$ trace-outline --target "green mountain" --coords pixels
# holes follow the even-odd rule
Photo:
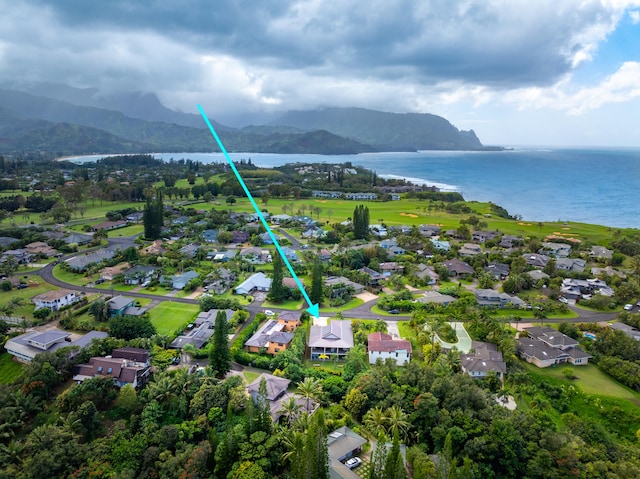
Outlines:
[[[269,124],[273,126],[288,126],[308,130],[325,130],[340,136],[351,138],[363,143],[371,145],[383,150],[483,150],[483,146],[473,131],[460,131],[445,119],[436,115],[411,113],[400,114],[383,112],[359,108],[327,108],[322,110],[308,111],[291,111]]]

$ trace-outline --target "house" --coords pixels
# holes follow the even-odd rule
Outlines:
[[[501,293],[491,289],[475,289],[474,294],[479,306],[484,307],[492,307],[497,308],[514,307],[518,308],[524,306],[525,302],[516,296],[511,296],[506,293]]]
[[[188,271],[181,274],[170,277],[171,288],[180,290],[184,289],[188,282],[199,277],[199,273],[192,271]]]
[[[510,265],[494,261],[491,261],[484,269],[484,271],[491,275],[495,280],[500,281],[505,279],[509,276],[510,270]]]
[[[126,314],[125,311],[129,308],[135,308],[135,300],[136,299],[119,295],[114,297],[107,301],[107,305],[109,314],[109,317],[122,316]]]
[[[284,325],[284,331],[292,332],[299,326],[301,325],[301,313],[296,311],[286,311],[278,314],[277,321]]]
[[[189,217],[187,216],[180,216],[171,221],[172,225],[184,225],[189,222]]]
[[[561,243],[547,242],[543,242],[539,253],[551,256],[555,258],[566,258],[570,256],[571,250],[571,246],[567,244]]]
[[[283,405],[289,402],[292,398],[303,413],[305,412],[310,414],[314,412],[318,405],[312,400],[308,401],[301,396],[296,394],[288,393],[287,390],[290,384],[290,380],[269,374],[263,373],[246,387],[248,393],[254,402],[259,399],[260,385],[264,380],[266,392],[266,399],[268,402],[271,415],[273,421],[278,422],[282,415]]]
[[[233,231],[232,232],[232,243],[243,243],[249,240],[250,236],[250,233],[245,231],[235,230]]]
[[[202,239],[207,243],[215,243],[217,240],[219,232],[219,230],[213,229],[206,229],[202,234]]]
[[[608,276],[616,276],[622,279],[626,279],[626,275],[623,273],[610,266],[607,266],[603,268],[593,267],[591,269],[591,273],[596,277],[605,275]]]
[[[194,321],[188,325],[186,329],[169,345],[170,348],[177,349],[181,349],[187,344],[192,344],[196,349],[200,349],[205,346],[214,332],[215,320],[219,311],[224,311],[227,323],[232,320],[235,311],[229,309],[223,310],[212,309],[206,312],[200,312]]]
[[[63,238],[63,241],[67,244],[72,244],[83,245],[87,244],[93,240],[93,236],[91,235],[75,233]]]
[[[80,292],[63,289],[58,290],[54,290],[43,293],[32,298],[32,300],[35,305],[35,310],[46,308],[50,309],[52,311],[58,311],[63,308],[79,301],[83,297]]]
[[[540,269],[544,268],[550,259],[550,257],[542,254],[531,253],[527,253],[522,255],[528,264],[532,267]]]
[[[278,214],[280,215],[275,215],[271,216],[270,221],[275,224],[280,224],[290,222],[293,218],[292,216],[285,214]]]
[[[127,221],[123,220],[119,220],[115,221],[108,221],[97,224],[93,227],[93,231],[98,231],[102,229],[108,231],[120,228],[127,226]]]
[[[125,218],[125,220],[130,223],[137,223],[142,221],[144,217],[144,213],[142,212],[135,212],[128,214]]]
[[[461,354],[460,359],[461,367],[463,372],[474,378],[485,378],[489,372],[495,372],[499,379],[503,380],[506,373],[506,364],[503,359],[502,353],[497,350],[497,346],[494,344],[476,341],[472,341],[472,350],[466,354]]]
[[[346,426],[344,426],[328,434],[327,440],[328,452],[330,462],[330,467],[333,469],[335,462],[348,471],[342,462],[350,458],[358,455],[362,450],[362,446],[368,442],[367,440]]]
[[[290,289],[294,290],[299,288],[298,284],[294,278],[290,277],[284,277],[283,280],[283,286],[284,286]],[[298,280],[303,287],[304,287],[304,280],[299,278]]]
[[[369,226],[369,229],[371,233],[375,235],[380,237],[384,237],[388,235],[387,228],[382,225],[374,224]]]
[[[378,359],[384,360],[389,359],[395,361],[396,365],[401,366],[406,364],[411,361],[412,347],[410,341],[401,339],[393,339],[391,335],[386,334],[379,332],[375,332],[368,335],[368,355],[370,364],[375,364]]]
[[[281,248],[284,255],[290,262],[295,262],[299,261],[299,258],[295,250],[286,246],[285,246]]]
[[[252,247],[248,248],[245,248],[240,251],[240,256],[243,260],[248,262],[252,264],[264,264],[272,261],[272,258],[270,252],[257,247]]]
[[[440,235],[441,231],[441,227],[438,225],[424,224],[422,224],[418,226],[418,230],[421,235],[425,237],[431,237]]]
[[[265,232],[259,235],[259,236],[263,244],[265,244],[269,245],[274,244],[274,242],[272,236],[279,242],[280,238],[279,236],[274,234],[273,232],[269,233],[270,232]]]
[[[351,287],[353,290],[354,294],[360,294],[365,290],[365,286],[359,283],[352,281],[345,277],[341,276],[330,276],[324,279],[324,286],[331,288],[332,292],[332,298],[339,296],[343,294],[345,289]],[[343,287],[344,289],[340,289]]]
[[[138,348],[132,348],[128,347],[113,350],[111,356],[101,357],[91,357],[88,364],[82,364],[77,367],[78,373],[72,378],[79,383],[94,377],[111,377],[117,387],[122,387],[129,384],[135,388],[139,388],[146,384],[151,373],[151,367],[149,361],[149,351]]]
[[[111,249],[105,249],[82,255],[76,256],[65,260],[70,269],[76,272],[81,272],[91,265],[97,264],[115,257],[116,255],[116,251]]]
[[[342,194],[341,192],[333,191],[321,191],[315,190],[313,191],[312,192],[312,197],[324,198],[328,198],[335,199],[342,198]]]
[[[447,269],[451,277],[456,277],[465,278],[475,273],[475,270],[467,263],[457,259],[448,260],[442,263]]]
[[[205,281],[205,285],[204,290],[210,292],[220,295],[223,294],[230,289],[237,279],[237,274],[227,268],[220,268],[210,273]]]
[[[403,266],[396,262],[384,262],[379,264],[379,266],[382,272],[383,276],[387,277],[393,274],[402,274],[404,270],[404,266]]]
[[[532,363],[541,368],[551,366],[556,364],[569,363],[576,365],[586,365],[592,356],[580,349],[576,340],[549,327],[533,327],[525,329],[529,337],[517,339],[517,354],[528,362]]]
[[[480,243],[484,243],[497,237],[502,233],[495,231],[474,231],[472,234],[472,240]]]
[[[595,260],[606,261],[611,260],[613,255],[613,251],[606,248],[602,246],[592,246],[591,250],[588,255]]]
[[[254,274],[234,289],[235,294],[250,294],[255,291],[259,291],[268,292],[271,287],[272,280],[263,273],[259,271],[259,273]]]
[[[336,357],[340,360],[344,359],[346,355],[354,346],[354,342],[351,321],[347,320],[333,320],[326,326],[311,326],[310,336],[308,344],[310,351],[312,360],[325,359],[332,357]]]
[[[162,246],[163,242],[161,239],[157,239],[152,242],[152,244],[147,247],[143,250],[145,254],[157,255],[166,253],[167,249]]]
[[[575,272],[584,272],[586,265],[586,261],[582,259],[572,258],[558,258],[556,261],[556,268],[558,271]]]
[[[293,333],[284,331],[285,324],[276,320],[268,320],[243,344],[247,351],[255,353],[264,353],[274,355],[287,349],[294,337]]]
[[[398,246],[396,238],[389,238],[391,239],[386,239],[379,242],[380,247],[381,247],[386,250]]]
[[[459,251],[459,255],[463,257],[469,257],[477,255],[482,254],[482,250],[481,246],[473,243],[464,243]]]
[[[9,247],[13,244],[20,241],[19,239],[10,237],[0,236],[0,248],[5,248]]]
[[[439,275],[435,272],[434,267],[419,263],[416,268],[415,276],[426,283],[428,285],[432,285],[436,284],[439,279]]]
[[[451,248],[450,243],[449,241],[437,239],[438,238],[431,238],[430,240],[433,247],[435,249],[440,251],[449,252]]]
[[[179,251],[183,256],[193,259],[196,255],[199,249],[200,249],[200,245],[197,243],[191,243],[181,248]]]
[[[523,239],[522,237],[510,235],[503,235],[500,239],[500,241],[499,246],[503,248],[509,248],[507,249],[513,248],[518,245],[522,244],[524,240]]]
[[[325,262],[330,261],[331,257],[331,252],[326,249],[321,249],[319,253],[319,257],[322,262]]]
[[[100,272],[100,278],[105,281],[111,281],[115,279],[118,275],[122,274],[124,270],[130,268],[130,264],[126,262],[115,266],[102,268]]]
[[[367,193],[363,192],[361,193],[344,193],[344,198],[348,200],[359,200],[370,201],[377,200],[379,196],[375,193]]]
[[[608,323],[608,327],[614,330],[621,331],[626,335],[631,338],[637,341],[640,341],[640,330],[621,322],[616,322],[614,323]]]
[[[42,255],[46,257],[54,256],[57,252],[56,250],[44,242],[36,241],[38,242],[33,242],[26,245],[25,248],[30,254],[35,255]]]
[[[238,253],[237,250],[226,250],[228,251],[220,252],[214,252],[212,257],[211,259],[215,262],[221,262],[225,263],[230,261],[234,259]]]
[[[380,273],[366,266],[358,270],[361,274],[362,273],[368,277],[367,282],[367,286],[372,287],[378,287],[380,282],[380,281],[384,280],[384,276]]]
[[[28,250],[24,249],[17,249],[13,250],[8,250],[2,253],[0,260],[5,262],[9,258],[13,258],[17,264],[22,265],[26,265],[32,261],[32,254]]]
[[[523,273],[529,276],[533,281],[537,282],[537,281],[549,279],[550,277],[549,275],[539,270],[533,270]]]
[[[438,291],[428,290],[423,293],[416,301],[427,304],[440,304],[446,306],[456,301],[455,297],[437,292]]]
[[[136,285],[143,284],[147,282],[152,280],[156,275],[157,268],[153,266],[140,265],[136,265],[128,270],[124,273],[124,283],[128,285]]]
[[[103,339],[108,336],[106,332],[91,331],[84,335],[74,341],[71,341],[71,333],[54,330],[45,332],[33,331],[8,339],[5,344],[5,348],[18,362],[28,363],[32,361],[36,355],[42,352],[53,352],[63,347],[76,346],[80,348],[84,348],[91,343],[93,339]]]

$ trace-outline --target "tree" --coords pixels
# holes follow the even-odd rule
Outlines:
[[[406,479],[407,475],[403,458],[400,452],[400,445],[397,432],[393,437],[392,445],[385,460],[383,479]]]
[[[380,432],[377,436],[376,448],[372,456],[370,470],[369,479],[384,479],[384,468],[386,460],[387,454],[386,442],[386,438],[383,432]]]
[[[356,239],[367,239],[369,232],[369,212],[368,208],[363,205],[359,205],[354,209],[353,218],[353,225],[354,235]]]
[[[306,412],[310,412],[310,400],[319,401],[321,397],[322,393],[322,384],[319,379],[310,377],[306,377],[302,382],[298,383],[297,391],[306,401]]]
[[[320,260],[319,256],[317,256],[314,261],[312,271],[312,279],[311,290],[309,296],[311,300],[312,304],[321,304],[323,297],[323,282],[322,277],[323,271],[322,264]]]
[[[231,365],[231,361],[229,348],[228,331],[228,325],[226,319],[226,313],[223,311],[218,311],[216,316],[214,328],[213,343],[210,353],[210,366],[216,373],[216,377],[222,378],[229,372]]]
[[[155,198],[148,197],[143,213],[144,237],[149,240],[154,240],[160,237],[163,224],[163,202],[162,193],[158,188],[156,191]]]
[[[129,340],[137,338],[149,338],[157,333],[156,332],[155,328],[148,317],[143,316],[139,317],[131,316],[114,316],[109,321],[110,335],[116,338]]]
[[[285,300],[288,294],[288,289],[283,285],[284,274],[283,270],[284,264],[280,254],[274,254],[272,265],[273,267],[273,272],[271,288],[268,295],[268,299],[275,302],[280,302]]]
[[[235,196],[231,195],[229,195],[228,197],[227,195],[226,201],[227,205],[231,206],[232,205],[237,202]]]
[[[99,322],[103,322],[109,320],[109,309],[108,304],[105,300],[98,299],[92,303],[89,307],[89,313],[94,316],[95,320]]]

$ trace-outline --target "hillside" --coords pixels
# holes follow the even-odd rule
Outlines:
[[[473,131],[460,131],[444,118],[435,115],[411,113],[400,114],[383,112],[359,108],[327,108],[322,110],[308,111],[290,111],[269,125],[289,126],[307,130],[316,130],[323,129],[335,134],[357,140],[384,150],[482,150],[483,146]]]

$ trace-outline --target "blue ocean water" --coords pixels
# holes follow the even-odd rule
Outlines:
[[[506,208],[511,215],[521,215],[526,221],[573,221],[617,227],[640,228],[640,149],[622,148],[616,149],[540,148],[534,147],[495,152],[452,152],[428,151],[413,153],[378,153],[355,155],[289,155],[250,153],[231,154],[232,160],[249,159],[258,166],[271,167],[294,162],[343,163],[348,161],[374,170],[381,176],[404,178],[416,182],[439,186],[442,190],[458,191],[468,200],[491,201]],[[222,154],[188,153],[162,153],[154,156],[167,160],[191,159],[203,162],[226,162]],[[79,157],[77,161],[91,161],[101,156]]]

